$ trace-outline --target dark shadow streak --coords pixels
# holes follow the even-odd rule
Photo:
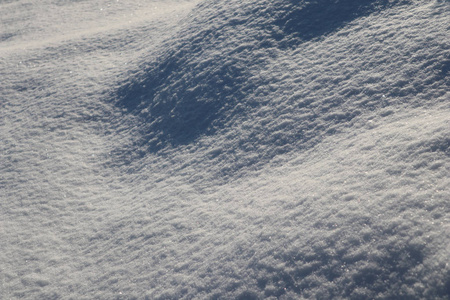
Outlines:
[[[408,4],[410,0],[361,0],[357,1],[353,0],[321,0],[311,1],[299,4],[299,1],[289,0],[291,4],[287,6],[286,12],[274,23],[281,28],[285,36],[283,44],[288,47],[293,46],[299,42],[308,41],[321,36],[334,32],[343,27],[348,23],[358,18],[372,14],[372,13],[386,9],[395,5]]]

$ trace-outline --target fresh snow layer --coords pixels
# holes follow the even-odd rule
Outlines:
[[[326,0],[304,1],[273,0],[68,1],[5,0],[0,3],[0,299],[450,299],[450,125],[449,72],[450,68],[449,1],[440,0]]]

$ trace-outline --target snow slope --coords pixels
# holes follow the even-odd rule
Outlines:
[[[450,295],[450,236],[449,209],[450,135],[449,70],[450,66],[449,1],[388,0],[244,1],[40,1],[13,0],[0,2],[0,116],[0,253],[1,299],[402,299],[448,299]]]

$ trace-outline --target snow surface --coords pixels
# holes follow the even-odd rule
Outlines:
[[[176,0],[162,1],[2,0],[0,10],[0,299],[450,299],[450,103],[449,99],[450,41],[450,3],[444,0],[316,0],[312,1],[266,0]]]

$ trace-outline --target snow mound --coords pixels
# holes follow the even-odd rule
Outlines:
[[[217,150],[210,155],[227,166],[227,170],[214,170],[223,174],[239,172],[243,168],[258,169],[278,155],[312,147],[325,136],[337,133],[343,128],[367,121],[368,112],[382,108],[387,116],[401,106],[431,105],[445,98],[449,60],[447,45],[440,38],[443,34],[436,23],[428,23],[428,15],[409,1],[346,1],[270,1],[249,3],[212,1],[199,6],[181,33],[168,42],[157,58],[143,63],[137,75],[124,83],[115,96],[117,105],[126,109],[141,120],[135,145],[130,152],[139,153],[138,157],[151,153],[167,154],[174,148],[202,144],[205,152],[214,144]],[[410,9],[418,13],[415,17],[406,13]],[[410,31],[402,31],[407,25]],[[444,11],[442,4],[437,10]]]

